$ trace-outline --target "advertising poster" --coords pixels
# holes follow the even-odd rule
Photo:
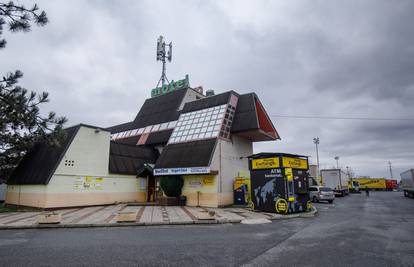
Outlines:
[[[77,190],[102,190],[103,188],[103,184],[104,178],[100,177],[84,176],[80,176],[82,177],[77,177],[74,183],[74,189]]]

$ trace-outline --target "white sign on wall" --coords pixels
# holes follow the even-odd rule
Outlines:
[[[198,174],[206,174],[210,173],[210,168],[208,167],[192,167],[190,168],[164,168],[154,169],[153,173],[154,173],[155,176],[170,175],[179,175]]]

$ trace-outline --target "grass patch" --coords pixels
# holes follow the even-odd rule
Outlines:
[[[38,211],[40,210],[36,208],[26,207],[11,206],[6,206],[5,203],[0,203],[0,213],[15,212],[23,212]]]
[[[16,212],[18,211],[17,207],[5,207],[5,205],[6,204],[2,203],[0,205],[0,213],[11,212]]]

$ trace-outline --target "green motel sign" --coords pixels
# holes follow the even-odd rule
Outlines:
[[[188,73],[183,80],[173,81],[173,80],[167,85],[166,83],[165,85],[161,87],[157,87],[151,90],[151,97],[154,97],[172,92],[176,90],[188,88],[189,86],[189,78]]]

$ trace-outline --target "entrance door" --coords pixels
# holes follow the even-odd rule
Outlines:
[[[148,176],[147,179],[147,202],[154,202],[155,200],[155,178],[152,176]]]

